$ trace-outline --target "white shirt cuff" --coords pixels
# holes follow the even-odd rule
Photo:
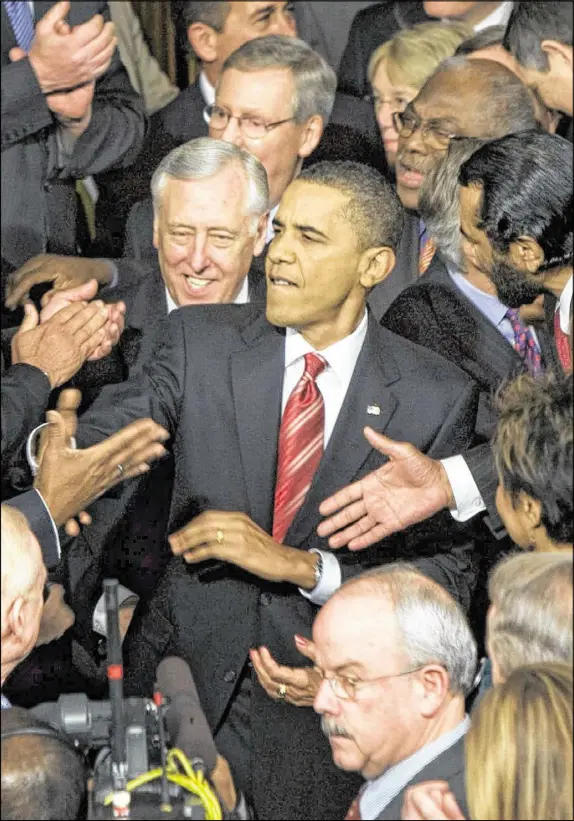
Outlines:
[[[45,427],[49,425],[49,423],[45,422],[33,429],[28,438],[26,444],[26,456],[29,467],[34,478],[38,474],[39,465],[36,458],[37,448],[37,438],[41,430]],[[77,446],[75,437],[70,437],[68,446],[75,450]]]
[[[317,605],[322,606],[336,591],[341,586],[342,578],[341,569],[338,560],[332,552],[328,551],[321,551],[313,548],[309,552],[318,554],[322,557],[323,565],[321,578],[318,584],[311,590],[305,590],[299,587],[299,592],[313,603]]]
[[[59,538],[58,530],[50,511],[47,505],[40,492],[36,489],[34,489],[38,496],[42,502],[47,512],[51,522],[55,540],[57,546],[58,558],[59,560],[61,557],[61,546]]]
[[[470,470],[463,456],[459,455],[441,460],[450,483],[455,501],[456,509],[450,511],[453,518],[459,522],[465,522],[486,509],[484,502]]]

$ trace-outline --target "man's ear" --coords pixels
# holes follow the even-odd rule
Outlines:
[[[519,238],[511,243],[509,250],[510,258],[515,268],[533,274],[537,272],[544,261],[544,252],[536,240],[528,236]]]
[[[448,672],[442,666],[433,664],[426,667],[417,674],[417,683],[422,688],[423,698],[421,702],[420,712],[426,718],[431,718],[435,716],[443,704],[450,685]]]
[[[568,45],[555,40],[546,40],[541,43],[541,47],[548,59],[550,71],[558,75],[571,75],[573,66],[573,49],[571,45]]]
[[[267,211],[258,220],[256,231],[256,237],[254,245],[254,256],[259,256],[262,252],[266,245],[268,221],[269,219],[269,212]]]
[[[395,252],[389,247],[383,246],[381,247],[371,248],[364,252],[361,257],[359,263],[359,282],[366,290],[370,290],[385,279],[391,272],[395,265]]]
[[[19,641],[25,627],[23,610],[25,605],[24,599],[22,597],[18,597],[13,603],[9,611],[7,619],[11,635]]]
[[[198,59],[206,63],[211,63],[217,60],[217,43],[218,33],[210,26],[204,23],[196,22],[188,27],[187,34],[190,45]]]
[[[299,158],[305,158],[311,155],[319,143],[324,129],[324,123],[322,117],[318,115],[314,115],[307,120],[304,126],[300,142],[298,154]]]
[[[154,215],[153,228],[153,244],[155,249],[159,249],[159,216],[156,212]]]

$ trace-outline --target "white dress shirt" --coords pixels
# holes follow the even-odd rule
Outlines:
[[[502,2],[493,12],[473,27],[474,31],[477,32],[489,27],[502,25],[506,26],[510,17],[514,3],[512,2]]]
[[[367,311],[355,331],[350,335],[317,353],[327,361],[327,367],[317,376],[316,383],[324,399],[324,448],[326,448],[346,396],[357,361],[365,340],[368,324]],[[286,330],[285,347],[285,369],[282,399],[282,415],[290,396],[303,374],[305,366],[304,355],[316,351],[297,330],[289,328]],[[342,577],[338,560],[332,551],[321,551],[313,549],[309,552],[319,553],[323,561],[323,571],[318,585],[309,592],[299,587],[300,593],[317,605],[323,605],[340,586]]]
[[[565,286],[558,302],[557,309],[559,312],[560,327],[563,333],[569,335],[571,330],[570,326],[571,320],[571,309],[573,294],[573,277],[571,276]]]
[[[248,277],[246,276],[236,298],[233,302],[233,304],[245,304],[250,302],[249,294]],[[170,313],[180,307],[172,299],[167,288],[165,290],[167,299],[168,313]]]
[[[216,91],[202,70],[199,75],[198,83],[200,91],[205,101],[206,105],[212,105],[215,103]]]

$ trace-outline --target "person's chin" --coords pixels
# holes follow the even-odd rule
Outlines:
[[[333,736],[329,738],[334,764],[341,770],[352,772],[360,772],[364,764],[364,760],[358,751],[354,742],[349,739],[338,736]]]
[[[418,210],[419,204],[420,189],[402,185],[396,177],[396,192],[404,208],[408,210]]]

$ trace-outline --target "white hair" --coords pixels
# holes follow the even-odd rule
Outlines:
[[[472,688],[477,668],[477,647],[468,621],[461,607],[444,588],[423,574],[414,566],[407,563],[396,562],[370,570],[353,578],[343,585],[341,590],[356,584],[366,587],[374,593],[391,599],[408,664],[412,669],[430,664],[439,664],[448,672],[450,692],[468,694]]]
[[[38,572],[42,566],[36,559],[30,549],[29,540],[30,530],[29,525],[24,515],[17,509],[3,502],[1,506],[1,608],[1,630],[3,635],[6,628],[5,620],[15,600],[21,596],[26,601],[38,578]]]
[[[256,157],[231,143],[207,137],[202,137],[188,142],[176,148],[164,157],[154,172],[151,182],[151,189],[154,213],[157,214],[161,206],[161,197],[169,179],[190,180],[201,180],[210,178],[231,165],[240,168],[245,177],[248,193],[244,205],[246,214],[253,217],[252,232],[254,232],[259,218],[269,210],[269,190],[265,168]]]

